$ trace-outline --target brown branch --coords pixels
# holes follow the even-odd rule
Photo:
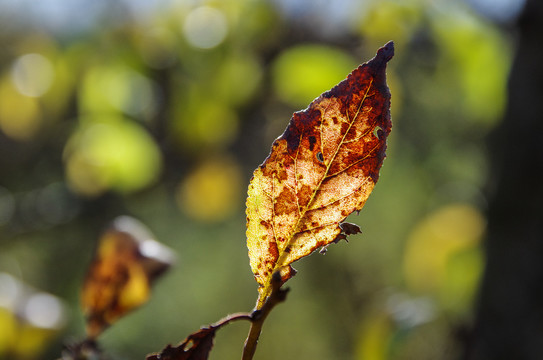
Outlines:
[[[149,354],[145,360],[186,360],[207,359],[211,350],[212,350],[215,332],[232,321],[243,320],[247,320],[251,322],[251,326],[248,337],[245,343],[242,358],[245,360],[249,360],[253,358],[260,333],[262,328],[263,322],[275,305],[285,300],[288,289],[281,289],[282,281],[279,272],[272,276],[272,291],[260,309],[256,309],[249,313],[239,313],[231,314],[216,322],[210,325],[203,327],[198,331],[190,335],[181,343],[177,346],[168,345],[158,353]]]
[[[195,360],[208,359],[209,354],[212,349],[215,333],[219,329],[224,326],[233,321],[242,320],[252,321],[252,314],[248,313],[236,313],[227,316],[217,322],[205,327],[203,327],[198,331],[188,336],[182,343],[177,346],[168,345],[159,353],[149,354],[146,358],[146,360]]]
[[[252,321],[252,313],[240,312],[241,313],[236,313],[227,315],[227,316],[220,320],[210,325],[210,326],[215,328],[219,328],[233,321],[242,320],[247,320]]]
[[[276,271],[273,275],[271,284],[272,286],[272,291],[260,309],[255,309],[251,314],[251,325],[244,347],[242,355],[242,360],[252,360],[256,350],[256,348],[263,324],[267,316],[276,305],[285,300],[289,289],[281,289],[282,282],[280,273]]]

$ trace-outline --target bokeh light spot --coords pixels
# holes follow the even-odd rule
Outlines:
[[[12,276],[6,273],[0,273],[0,307],[11,309],[16,306],[17,302],[22,291],[20,283]]]
[[[240,167],[233,159],[222,155],[221,157],[205,161],[197,168],[185,178],[178,188],[177,199],[180,208],[191,217],[201,221],[210,222],[223,220],[231,216],[235,211],[239,209],[240,200],[242,199],[242,179]]]
[[[438,70],[444,78],[453,74],[457,77],[462,90],[462,101],[461,106],[466,114],[466,118],[476,120],[478,125],[493,125],[501,119],[505,107],[508,71],[511,63],[509,45],[498,30],[480,21],[475,17],[459,11],[449,11],[446,16],[437,17],[433,24],[436,38],[441,45],[444,56],[440,61]]]
[[[136,191],[152,183],[160,173],[162,162],[160,152],[154,141],[146,131],[136,123],[119,118],[111,118],[107,121],[99,121],[87,120],[88,124],[83,126],[72,138],[68,144],[66,151],[67,155],[67,178],[72,189],[81,194],[92,196],[98,195],[109,189],[125,193]]]
[[[36,98],[25,96],[16,90],[12,82],[4,80],[0,82],[0,129],[8,136],[13,139],[22,141],[31,139],[38,131],[42,123],[41,112]]]
[[[187,16],[183,25],[183,32],[189,44],[197,48],[206,49],[211,49],[222,43],[226,36],[228,31],[228,26],[227,19],[221,11],[215,8],[207,6],[201,6],[191,11]]]
[[[239,124],[238,114],[221,102],[211,102],[198,96],[190,97],[190,101],[185,108],[182,104],[179,104],[177,110],[180,114],[174,120],[173,127],[181,147],[188,149],[201,151],[201,146],[223,146],[233,141],[238,134]]]
[[[414,228],[407,241],[404,262],[404,272],[407,283],[411,290],[418,293],[437,293],[444,289],[449,263],[455,254],[471,249],[476,249],[483,235],[486,225],[485,217],[478,210],[469,204],[452,204],[439,209],[424,219]]]
[[[111,65],[107,66],[97,66],[88,71],[85,75],[81,88],[79,101],[84,112],[97,114],[112,113],[117,113],[121,112],[140,119],[149,119],[155,114],[156,110],[155,96],[153,84],[148,78],[139,73],[121,65]]]
[[[15,60],[12,70],[12,79],[18,91],[25,96],[34,97],[39,97],[46,93],[50,88],[54,78],[54,70],[50,61],[42,55],[33,53],[22,56]]]
[[[277,96],[286,103],[294,107],[302,107],[306,106],[321,93],[329,89],[340,81],[346,78],[349,73],[355,68],[357,63],[346,53],[340,50],[329,47],[318,45],[302,45],[284,51],[275,61],[273,67],[274,90]]]
[[[63,306],[57,298],[49,294],[43,293],[38,293],[31,296],[26,303],[24,311],[25,313],[25,318],[33,325],[40,328],[57,329],[63,326],[64,320],[64,315]]]
[[[239,105],[248,101],[257,94],[258,87],[262,78],[262,71],[261,66],[255,57],[250,54],[245,54],[242,56],[232,56],[224,59],[218,72],[214,85],[217,91],[217,95],[230,104]]]

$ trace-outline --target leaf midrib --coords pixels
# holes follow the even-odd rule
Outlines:
[[[317,193],[325,179],[327,179],[330,168],[336,157],[340,149],[343,145],[347,136],[359,115],[365,101],[368,97],[368,95],[373,83],[373,79],[370,79],[370,82],[357,110],[351,121],[349,118],[349,114],[348,109],[346,113],[349,124],[348,128],[343,135],[334,153],[328,162],[325,172],[313,192],[309,201],[300,213],[300,215],[283,249],[292,246],[294,236],[300,232],[298,230],[302,222],[302,220],[314,201]],[[282,251],[275,264],[272,274],[285,265],[281,265],[288,253],[284,251]],[[321,140],[321,152],[324,157],[322,135],[322,120],[320,132]],[[297,160],[298,155],[297,153],[295,161]],[[295,170],[295,180],[297,175]]]

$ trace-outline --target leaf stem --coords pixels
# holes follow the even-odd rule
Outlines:
[[[252,312],[251,314],[243,312],[239,312],[241,313],[236,313],[227,315],[227,316],[220,320],[210,325],[212,327],[219,328],[233,321],[242,320],[247,320],[252,321]]]
[[[275,272],[272,277],[272,290],[261,308],[253,310],[251,314],[251,325],[244,347],[242,355],[242,360],[252,360],[256,350],[256,348],[263,324],[267,316],[276,305],[285,300],[289,289],[281,289],[282,282],[280,272]]]
[[[255,321],[251,323],[250,330],[244,345],[242,356],[242,360],[252,360],[256,350],[256,348],[261,331],[263,323],[262,321]]]

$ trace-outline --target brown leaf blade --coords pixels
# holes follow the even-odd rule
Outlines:
[[[274,142],[269,157],[255,171],[249,185],[247,203],[247,242],[251,268],[260,287],[257,308],[263,304],[271,289],[271,279],[274,272],[280,271],[284,282],[294,275],[291,263],[334,241],[342,230],[339,225],[351,213],[362,208],[379,177],[379,171],[385,157],[386,139],[391,130],[390,111],[390,94],[386,82],[386,64],[392,58],[394,51],[393,43],[389,42],[379,50],[373,59],[354,70],[347,78],[312,102],[308,108],[294,114],[285,132]]]

